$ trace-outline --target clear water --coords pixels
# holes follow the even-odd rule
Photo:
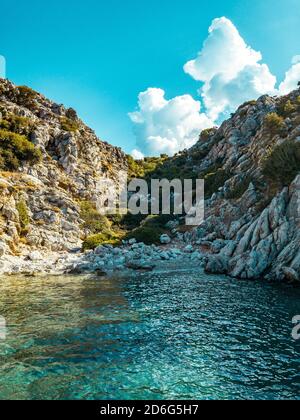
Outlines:
[[[141,274],[134,277],[95,279],[68,277],[38,279],[20,278],[0,279],[0,314],[6,318],[8,325],[7,340],[0,340],[0,399],[255,399],[300,399],[300,342],[293,341],[291,335],[293,317],[300,313],[300,290],[290,287],[235,281],[222,277],[208,276],[194,272],[178,272]]]

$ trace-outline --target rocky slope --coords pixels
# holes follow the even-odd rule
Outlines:
[[[24,160],[13,171],[1,166],[1,144],[0,142],[0,272],[24,272],[43,271],[43,264],[50,273],[51,267],[57,266],[59,271],[101,271],[106,268],[121,268],[151,269],[154,261],[181,260],[191,265],[203,265],[208,272],[226,274],[237,278],[300,281],[300,90],[295,91],[283,98],[262,97],[241,106],[234,115],[221,126],[201,133],[200,140],[194,147],[171,158],[149,159],[144,162],[131,162],[120,150],[100,141],[78,118],[75,111],[54,103],[27,88],[17,87],[7,81],[0,80],[0,110],[4,116],[0,126],[26,136],[41,152],[41,160],[33,162]],[[89,233],[81,217],[80,203],[94,203],[97,194],[106,193],[97,188],[99,180],[105,177],[116,181],[117,170],[129,168],[130,175],[144,173],[147,178],[204,178],[206,182],[206,217],[204,225],[191,229],[176,220],[169,222],[160,247],[126,242],[122,248],[100,247],[75,257],[69,251],[81,247],[82,239]],[[148,234],[159,225],[152,224],[143,229]],[[15,255],[21,255],[17,265]]]
[[[189,151],[184,152],[185,160],[193,165],[193,171],[206,179],[207,194],[205,223],[199,228],[185,234],[183,239],[198,244],[206,254],[205,263],[207,272],[228,274],[233,277],[245,279],[300,280],[300,117],[300,91],[296,91],[283,98],[271,98],[267,96],[241,106],[236,113],[217,130],[213,130],[203,133],[197,145]]]
[[[80,201],[93,201],[97,184],[103,178],[115,179],[117,171],[127,167],[126,157],[121,150],[99,140],[91,129],[84,125],[73,109],[68,109],[49,100],[28,88],[15,86],[7,80],[0,79],[0,110],[2,117],[0,128],[24,135],[41,151],[41,160],[32,164],[22,160],[17,169],[8,171],[8,167],[1,171],[1,148],[0,152],[0,257],[4,255],[28,254],[34,249],[49,251],[61,251],[80,247],[85,233],[80,216]],[[1,258],[3,264],[5,258]]]

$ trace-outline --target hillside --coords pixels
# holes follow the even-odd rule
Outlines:
[[[122,151],[98,139],[94,132],[81,121],[73,109],[67,109],[60,105],[48,100],[40,94],[26,87],[17,87],[8,81],[0,79],[0,111],[2,115],[0,126],[0,255],[5,253],[22,254],[29,248],[43,248],[55,251],[64,250],[80,247],[85,235],[84,221],[81,217],[82,208],[91,207],[95,197],[95,188],[99,180],[104,177],[115,179],[117,171],[127,167],[126,157]]]
[[[285,97],[273,98],[266,96],[242,105],[235,114],[218,129],[207,130],[201,134],[199,141],[194,147],[165,162],[159,170],[163,174],[170,168],[173,173],[187,173],[196,178],[204,178],[206,191],[206,221],[201,227],[184,234],[184,240],[199,245],[201,250],[207,254],[205,265],[207,271],[215,273],[225,273],[234,277],[251,279],[264,277],[279,280],[288,279],[299,280],[300,272],[300,128],[300,91],[297,90]]]
[[[233,277],[249,279],[300,280],[300,110],[300,89],[280,98],[265,96],[240,106],[236,113],[219,127],[203,131],[196,145],[189,150],[185,150],[173,157],[147,158],[143,161],[135,161],[120,150],[101,141],[77,116],[75,111],[54,103],[26,87],[17,87],[8,81],[0,80],[0,109],[2,116],[0,128],[0,256],[3,263],[7,255],[27,255],[31,250],[70,251],[81,247],[84,239],[84,249],[95,249],[98,245],[119,243],[123,239],[135,238],[149,245],[158,243],[160,236],[168,234],[173,247],[192,253],[191,264],[198,260],[208,272],[228,274]],[[196,229],[188,228],[181,219],[162,217],[116,217],[110,220],[99,216],[95,208],[95,194],[97,183],[104,176],[117,182],[116,175],[119,169],[129,170],[129,177],[160,178],[205,178],[206,216],[205,223]],[[165,252],[155,251],[160,259],[177,258],[175,251],[168,256],[168,247],[164,246]],[[88,253],[91,259],[96,258],[93,253]],[[152,251],[147,247],[149,259]],[[143,258],[142,251],[137,258]]]
[[[265,96],[241,105],[234,115],[219,127],[203,131],[196,145],[189,150],[182,151],[173,158],[149,159],[141,163],[138,172],[146,170],[146,177],[163,178],[180,178],[205,179],[206,215],[205,223],[196,229],[188,229],[183,225],[177,227],[173,233],[178,242],[190,243],[202,253],[205,267],[208,272],[228,274],[233,277],[255,279],[264,277],[270,279],[299,281],[300,277],[300,137],[300,89],[284,97],[276,98]],[[147,169],[150,164],[156,167],[149,173]]]

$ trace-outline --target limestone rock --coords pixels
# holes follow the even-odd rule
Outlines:
[[[163,234],[160,238],[160,243],[166,245],[166,244],[170,244],[171,243],[171,239],[167,234]]]

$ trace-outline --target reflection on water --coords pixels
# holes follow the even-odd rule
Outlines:
[[[7,321],[7,340],[0,340],[0,398],[33,399],[212,399],[220,398],[300,399],[300,342],[293,341],[291,335],[293,317],[300,313],[300,290],[291,287],[234,281],[224,278],[184,271],[178,272],[141,274],[133,277],[99,279],[71,277],[37,279],[21,278],[2,278],[0,282],[0,313]]]

